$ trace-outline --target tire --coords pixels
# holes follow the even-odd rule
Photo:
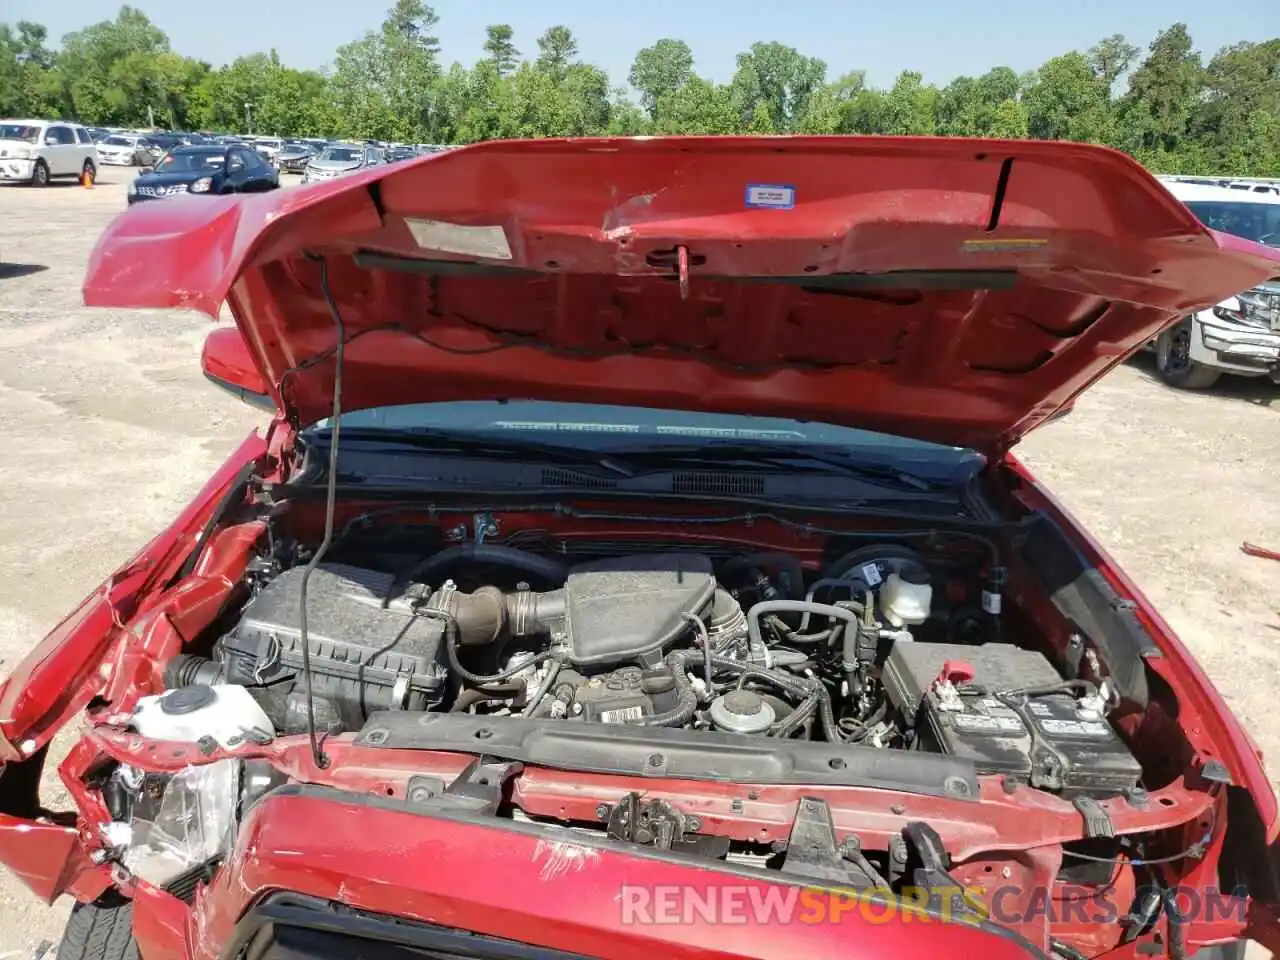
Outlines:
[[[132,902],[124,901],[117,904],[75,904],[57,951],[56,960],[140,960],[138,948],[132,932]]]
[[[91,185],[96,182],[96,167],[92,160],[86,159],[82,168],[81,181],[87,176]]]
[[[1156,372],[1161,381],[1174,388],[1188,390],[1204,390],[1215,384],[1221,375],[1220,371],[1192,360],[1189,355],[1190,341],[1192,334],[1191,319],[1186,318],[1161,333],[1156,344]]]
[[[50,176],[48,167],[43,159],[37,159],[33,169],[31,185],[37,187],[47,187],[50,180]]]

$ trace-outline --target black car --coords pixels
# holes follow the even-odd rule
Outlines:
[[[129,185],[128,204],[187,193],[208,194],[249,193],[276,189],[279,185],[278,172],[254,150],[243,146],[201,145],[176,147],[163,156],[153,168],[147,168]]]
[[[412,146],[392,146],[386,152],[386,162],[393,163],[414,159],[416,159],[419,155],[418,151]]]

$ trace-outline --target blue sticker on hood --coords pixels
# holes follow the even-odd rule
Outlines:
[[[780,209],[792,209],[795,205],[796,190],[793,185],[773,184],[748,184],[745,193],[745,203],[746,207]]]

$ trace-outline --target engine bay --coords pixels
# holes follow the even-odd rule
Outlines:
[[[380,713],[443,714],[635,728],[667,728],[727,736],[943,755],[971,765],[973,772],[1073,797],[1116,797],[1138,786],[1143,770],[1107,719],[1117,695],[1107,682],[1063,675],[1041,651],[1018,644],[1005,622],[1002,568],[892,542],[859,546],[814,570],[786,552],[742,553],[653,544],[578,561],[511,543],[467,541],[377,569],[340,554],[308,569],[308,553],[284,550],[249,574],[250,596],[206,656],[180,655],[164,671],[167,687],[244,688],[261,710],[273,735],[306,733],[309,721],[304,666],[309,664],[312,718],[324,735],[359,731]]]

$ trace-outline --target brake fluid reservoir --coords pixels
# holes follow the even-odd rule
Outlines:
[[[276,735],[271,721],[246,688],[232,684],[196,685],[174,689],[159,695],[140,698],[134,712],[131,725],[143,736],[160,740],[194,742],[209,736],[223,748],[233,746],[245,739],[259,739]]]

